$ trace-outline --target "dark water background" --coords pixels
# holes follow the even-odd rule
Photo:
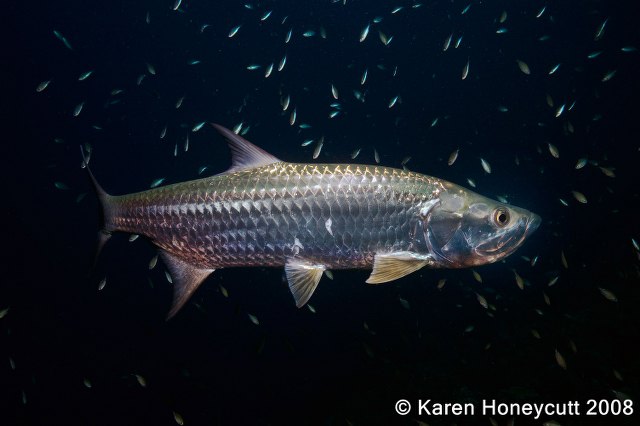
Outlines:
[[[640,239],[638,220],[638,51],[622,52],[623,47],[640,47],[637,16],[631,2],[550,2],[541,18],[534,17],[545,2],[478,1],[462,16],[466,2],[424,1],[418,9],[409,2],[356,1],[254,2],[252,11],[239,2],[184,1],[178,12],[171,1],[49,2],[6,4],[5,66],[3,161],[3,258],[0,310],[10,307],[0,324],[1,424],[175,424],[173,412],[181,414],[185,424],[416,424],[491,424],[486,417],[398,417],[393,404],[400,398],[472,403],[494,398],[504,402],[542,402],[639,397],[639,256],[631,241]],[[465,185],[471,177],[482,195],[503,197],[542,216],[544,224],[515,254],[498,264],[477,268],[484,283],[475,282],[470,270],[424,270],[386,286],[365,286],[368,271],[336,271],[334,281],[324,278],[310,302],[317,312],[295,308],[280,269],[242,269],[217,270],[173,321],[164,322],[172,294],[161,264],[149,272],[147,265],[156,250],[141,238],[130,244],[125,234],[114,237],[91,273],[99,207],[80,164],[78,144],[93,146],[92,169],[103,186],[114,195],[146,189],[154,178],[166,177],[168,183],[197,178],[199,166],[209,166],[204,175],[223,171],[230,163],[225,141],[208,126],[193,134],[190,129],[200,121],[251,125],[247,138],[283,160],[310,162],[314,145],[299,147],[303,139],[326,137],[319,162],[350,162],[350,152],[362,146],[357,162],[372,163],[374,146],[385,165],[399,167],[404,156],[412,156],[408,168]],[[632,417],[551,417],[563,424],[637,424]],[[280,106],[280,98],[289,93],[299,116],[294,128]],[[329,120],[332,83],[339,89],[342,114]],[[288,55],[284,70],[264,79],[264,68]],[[383,18],[360,44],[360,31],[378,15]],[[583,156],[595,162],[578,171],[573,166]],[[517,288],[512,269],[526,279],[525,290]],[[449,154],[460,147],[460,156],[453,166],[446,165]],[[577,203],[570,191],[584,192],[589,203]],[[515,424],[542,424],[543,419],[517,418]],[[557,107],[575,102],[574,108],[555,118]],[[619,301],[608,301],[597,288],[610,289]],[[496,310],[485,310],[475,294],[482,294]],[[602,39],[593,41],[598,26],[608,18]],[[387,47],[379,41],[378,30],[394,38]],[[479,157],[491,162],[493,173],[483,173]],[[52,31],[59,30],[72,45],[69,51]],[[615,178],[607,177],[595,164],[614,168]],[[530,76],[519,71],[517,59],[529,63]],[[566,371],[556,363],[555,350],[566,358]],[[559,160],[549,155],[548,142],[560,149]],[[34,90],[42,80],[53,80],[44,92]],[[454,32],[451,48],[443,53],[443,41]],[[355,100],[353,90],[366,92],[365,103]],[[460,78],[467,59],[471,67],[466,81]],[[71,113],[79,102],[86,102],[78,118]],[[90,69],[95,73],[82,83],[77,76]],[[232,26],[243,24],[235,37],[227,37]],[[391,109],[387,104],[396,94],[402,99]],[[363,87],[359,81],[365,68],[370,76]],[[181,148],[187,134],[191,141],[187,153]],[[98,281],[107,276],[107,286],[98,292]],[[247,71],[248,64],[262,64],[261,70]],[[497,22],[503,10],[509,15],[503,25]],[[146,387],[138,385],[135,374],[145,377]],[[614,78],[602,83],[603,76],[614,69]],[[448,281],[440,291],[435,284],[444,277]],[[554,99],[554,109],[547,106],[546,93]],[[58,190],[53,182],[63,182],[69,190]],[[557,63],[563,64],[554,75],[547,73]],[[553,288],[546,285],[555,276],[561,277]],[[262,22],[259,18],[270,9],[274,14]],[[523,257],[539,259],[534,267]],[[292,27],[292,41],[283,42]],[[158,138],[166,124],[167,137]],[[184,95],[181,109],[174,105]]]

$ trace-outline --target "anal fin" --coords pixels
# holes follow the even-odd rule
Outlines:
[[[110,238],[111,237],[111,233],[107,231],[101,230],[99,231],[98,232],[98,241],[96,251],[94,257],[93,264],[93,268],[97,267],[96,266],[101,253],[104,247]]]
[[[183,306],[189,299],[194,292],[198,287],[215,269],[211,269],[199,268],[182,260],[175,256],[161,249],[160,253],[163,260],[167,266],[170,274],[173,281],[174,291],[172,306],[168,314],[167,319],[172,318]]]
[[[374,264],[372,272],[366,282],[370,284],[376,284],[383,283],[395,280],[405,276],[429,264],[431,257],[427,255],[421,255],[413,252],[405,251],[397,252],[382,254],[376,254],[374,260]]]
[[[296,306],[299,308],[305,305],[312,295],[326,268],[324,265],[315,264],[311,262],[301,259],[288,258],[285,264],[285,270],[290,290],[296,302]]]

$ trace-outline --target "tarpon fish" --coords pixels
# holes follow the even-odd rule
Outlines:
[[[232,154],[232,166],[225,172],[206,178],[184,182],[121,196],[108,195],[89,172],[103,208],[103,227],[100,233],[102,243],[115,231],[144,235],[156,245],[171,275],[174,286],[174,299],[168,318],[176,314],[202,282],[216,269],[241,266],[284,267],[289,287],[299,308],[310,299],[326,269],[373,269],[366,283],[376,284],[396,280],[421,268],[463,268],[492,263],[513,253],[540,224],[539,216],[524,209],[500,203],[441,179],[409,171],[375,165],[290,163],[278,159],[226,128],[212,124],[228,141]]]

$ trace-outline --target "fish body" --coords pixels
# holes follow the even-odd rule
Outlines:
[[[157,189],[111,198],[105,225],[108,231],[119,231],[144,234],[161,249],[191,264],[208,269],[248,266],[283,267],[288,258],[300,256],[331,269],[372,268],[376,251],[408,251],[412,249],[411,227],[415,227],[421,206],[442,190],[441,182],[426,176],[387,167],[334,164],[308,164],[279,162],[264,166],[166,186]],[[384,188],[378,188],[377,181],[385,182]],[[330,220],[331,232],[324,226]]]
[[[326,269],[374,269],[367,282],[380,283],[397,279],[424,266],[433,267],[461,268],[494,262],[513,252],[539,224],[540,217],[523,209],[502,204],[435,177],[378,165],[289,163],[278,159],[221,126],[214,125],[229,141],[233,154],[233,165],[228,171],[214,176],[120,196],[108,195],[93,181],[103,206],[103,239],[117,231],[144,235],[156,245],[173,278],[175,295],[170,317],[176,313],[202,281],[215,269],[247,266],[284,267],[296,304],[302,307],[311,296]]]

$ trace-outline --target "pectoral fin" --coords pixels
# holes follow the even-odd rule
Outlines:
[[[288,258],[286,262],[285,267],[285,271],[289,285],[290,290],[296,302],[296,306],[299,308],[305,305],[312,295],[326,268],[324,265],[320,265],[301,259]]]
[[[161,256],[168,269],[172,279],[174,288],[174,295],[171,309],[168,314],[167,319],[172,318],[182,307],[186,303],[193,293],[198,287],[215,269],[208,269],[198,268],[165,251],[160,251]]]
[[[383,283],[398,279],[415,271],[429,264],[430,258],[428,255],[421,255],[412,252],[405,251],[382,254],[375,254],[373,270],[366,282],[370,284],[376,284]]]

